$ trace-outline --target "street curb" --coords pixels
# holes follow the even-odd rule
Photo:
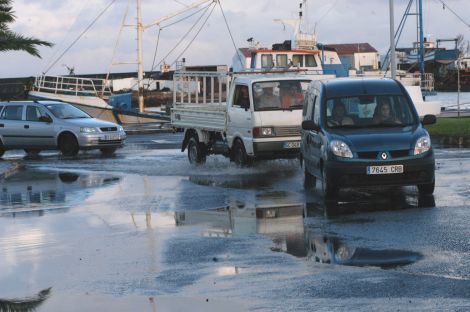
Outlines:
[[[25,167],[23,166],[25,165],[18,163],[12,163],[12,165],[8,168],[7,168],[2,171],[0,171],[0,179],[3,179],[8,177],[15,173],[19,170]]]

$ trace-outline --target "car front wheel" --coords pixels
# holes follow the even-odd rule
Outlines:
[[[74,135],[70,134],[65,134],[60,137],[59,142],[59,148],[61,152],[64,156],[74,156],[78,154],[79,150],[79,146],[77,140]]]

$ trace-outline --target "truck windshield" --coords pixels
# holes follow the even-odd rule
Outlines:
[[[46,105],[47,109],[56,117],[62,119],[70,119],[87,118],[91,118],[88,114],[70,104],[66,103],[62,103],[58,104],[50,104]]]
[[[369,95],[365,96],[345,97],[335,97],[327,99],[326,105],[324,107],[327,126],[331,128],[358,128],[381,127],[402,127],[412,125],[417,123],[417,117],[415,112],[412,107],[413,104],[404,95]]]
[[[275,81],[257,82],[253,84],[253,91],[254,107],[255,111],[278,110],[293,110],[302,109],[305,97],[305,94],[308,87],[309,81],[301,80],[281,80],[279,81]]]

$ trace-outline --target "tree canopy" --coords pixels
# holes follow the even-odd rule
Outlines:
[[[9,28],[9,24],[13,23],[16,17],[12,9],[12,0],[0,0],[0,52],[11,51],[24,51],[32,55],[41,58],[37,46],[46,46],[50,47],[54,45],[49,42],[30,37],[25,36],[14,32]]]

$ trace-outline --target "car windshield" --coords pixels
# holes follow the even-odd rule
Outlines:
[[[282,80],[280,81],[274,81],[258,82],[253,84],[253,91],[254,107],[255,111],[278,110],[291,110],[302,109],[305,97],[305,94],[308,87],[309,81],[301,80]]]
[[[45,105],[50,112],[56,117],[62,119],[70,119],[87,118],[91,118],[88,114],[70,104],[66,103],[62,103],[58,104],[51,104]]]
[[[365,96],[343,97],[335,97],[327,99],[325,108],[326,122],[328,127],[333,128],[362,128],[385,127],[402,127],[416,124],[417,118],[412,106],[413,104],[404,95],[369,95]]]

